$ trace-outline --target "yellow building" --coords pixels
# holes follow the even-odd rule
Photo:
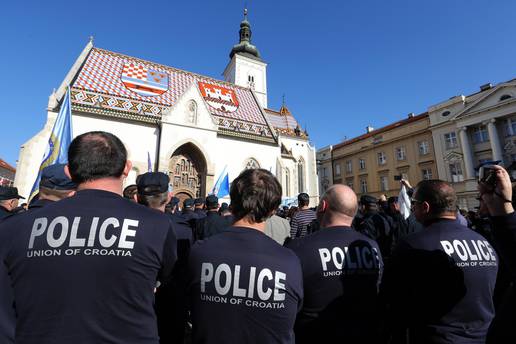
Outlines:
[[[348,185],[359,195],[366,194],[378,197],[382,194],[389,196],[397,196],[400,190],[400,182],[395,180],[395,176],[401,176],[405,179],[408,179],[413,186],[423,179],[438,179],[431,131],[429,129],[429,123],[428,112],[416,116],[411,114],[405,119],[376,130],[368,126],[366,134],[345,141],[334,146],[332,150],[333,176],[333,182]]]

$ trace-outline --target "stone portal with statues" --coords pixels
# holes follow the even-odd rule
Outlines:
[[[170,182],[173,188],[174,195],[180,199],[181,205],[186,198],[204,198],[206,195],[206,162],[201,152],[192,144],[185,144],[177,149],[171,157],[169,167],[169,174]]]

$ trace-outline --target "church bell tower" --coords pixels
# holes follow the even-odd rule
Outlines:
[[[239,37],[239,43],[234,45],[230,53],[230,61],[225,69],[223,74],[226,81],[230,82],[243,87],[247,87],[252,89],[256,95],[260,104],[263,108],[267,108],[267,94],[266,71],[267,64],[263,61],[257,48],[251,44],[251,37],[252,33],[250,24],[247,18],[247,9],[244,9],[244,18],[240,24]]]

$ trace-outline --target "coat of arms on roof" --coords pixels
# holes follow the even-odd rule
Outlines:
[[[229,89],[219,86],[203,82],[199,82],[199,89],[205,101],[212,107],[218,110],[226,112],[233,112],[238,109],[239,103],[236,94],[234,90]]]
[[[130,90],[142,96],[146,96],[148,97],[161,95],[167,91],[169,87],[168,84],[169,77],[167,73],[150,68],[143,65],[132,62],[126,62],[123,67],[121,78],[122,83]]]

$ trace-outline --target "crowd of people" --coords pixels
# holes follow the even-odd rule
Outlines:
[[[89,132],[75,138],[68,149],[68,164],[47,166],[42,172],[38,196],[31,200],[27,208],[18,206],[20,196],[16,188],[0,186],[0,342],[27,344],[66,343],[397,343],[511,343],[516,341],[512,325],[516,323],[516,301],[514,291],[516,276],[516,220],[512,203],[512,185],[506,170],[496,165],[492,172],[495,183],[479,183],[480,209],[464,218],[457,210],[457,198],[452,185],[440,180],[425,180],[409,190],[412,206],[410,215],[401,213],[397,197],[377,199],[366,194],[359,199],[349,187],[335,184],[326,191],[316,208],[309,208],[310,195],[300,193],[297,208],[280,208],[282,190],[279,181],[266,169],[245,169],[230,185],[230,204],[220,202],[214,194],[203,198],[179,200],[170,190],[168,175],[152,171],[138,176],[135,184],[123,189],[124,181],[132,167],[124,145],[113,133]]]

